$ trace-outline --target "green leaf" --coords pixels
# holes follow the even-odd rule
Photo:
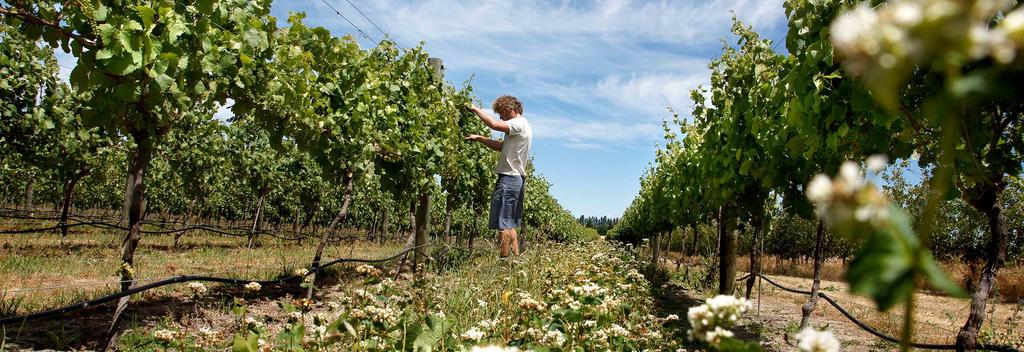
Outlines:
[[[252,333],[248,333],[246,337],[244,338],[236,334],[233,339],[232,352],[259,352],[258,339],[259,339],[258,335]]]
[[[930,285],[935,288],[941,290],[954,297],[966,298],[969,295],[943,271],[933,257],[926,251],[919,260],[923,274]]]
[[[136,9],[143,23],[143,27],[147,32],[152,30],[154,24],[155,14],[155,10],[149,7],[145,6],[136,6]]]
[[[197,0],[196,3],[196,7],[199,12],[204,13],[211,13],[213,10],[214,0]]]

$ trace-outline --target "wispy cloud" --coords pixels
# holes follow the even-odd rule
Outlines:
[[[408,47],[423,40],[429,53],[445,58],[450,80],[460,81],[476,73],[478,93],[486,100],[497,94],[510,93],[521,97],[527,105],[527,115],[537,122],[537,138],[563,138],[567,147],[586,149],[608,141],[611,134],[616,142],[649,145],[648,141],[661,138],[660,120],[667,116],[667,106],[684,113],[690,109],[689,90],[709,81],[707,63],[718,51],[721,40],[728,34],[733,15],[762,30],[781,27],[782,9],[781,0],[699,1],[651,1],[607,0],[592,2],[563,1],[435,0],[410,1],[398,0],[354,1],[380,26],[391,33],[400,44]],[[352,29],[318,0],[298,0],[288,7],[306,9],[311,23],[328,24],[336,32],[348,32]],[[350,10],[352,19],[377,40],[384,36]],[[353,10],[334,0],[343,9]],[[571,135],[578,143],[564,138]]]

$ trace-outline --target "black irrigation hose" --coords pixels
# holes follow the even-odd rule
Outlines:
[[[224,235],[239,237],[249,236],[249,233],[233,233],[214,227],[203,225],[194,225],[183,228],[163,230],[141,230],[140,232],[146,234],[172,234],[195,230],[201,230]],[[108,222],[96,221],[91,222],[83,222],[68,224],[67,227],[86,226],[100,227],[127,231],[129,228]],[[0,234],[22,234],[48,232],[62,228],[62,226],[58,225],[52,227],[17,230],[8,230],[0,231]],[[259,231],[252,234],[255,235],[265,235],[283,240],[287,240],[291,241],[319,237],[314,235],[304,234],[297,236],[289,237],[266,231]],[[59,220],[59,218],[25,217],[23,219],[48,220]],[[338,240],[353,239],[356,237],[349,235]],[[2,217],[21,219],[23,218],[4,215],[0,215]]]
[[[137,287],[91,300],[63,307],[30,314],[0,318],[0,325],[25,322],[52,317],[84,309],[91,306],[105,303],[142,292],[172,284],[190,282],[211,282],[236,285],[243,285],[253,282],[263,285],[274,285],[296,280],[323,270],[333,265],[344,263],[383,263],[391,261],[413,251],[418,251],[419,247],[410,247],[385,258],[375,259],[339,258],[323,264],[318,267],[309,269],[305,275],[291,275],[273,280],[247,280],[219,277],[192,275],[177,276]]]
[[[824,293],[820,292],[817,294],[835,308],[849,320],[862,329],[879,338],[895,343],[900,343],[899,339],[887,335],[873,328],[856,318],[831,298]],[[763,279],[773,286],[788,292],[806,295],[812,295],[811,291],[800,290],[783,286],[778,283],[759,273],[751,273],[746,276],[755,275]],[[954,350],[958,346],[949,344],[928,344],[911,342],[910,346],[914,348],[940,350]],[[975,349],[1005,352],[1020,352],[1020,350],[1010,346],[978,344]]]
[[[179,233],[194,230],[202,230],[225,235],[239,237],[249,236],[248,229],[235,227],[223,228],[206,225],[189,225],[184,228],[176,229],[168,229],[167,225],[176,225],[176,223],[161,221],[144,221],[142,225],[151,225],[164,228],[166,230],[140,230],[145,234],[168,234]],[[321,237],[317,235],[305,233],[297,233],[297,236],[284,236],[271,231],[261,230],[251,234],[256,235],[265,235],[279,239],[284,240],[292,241],[311,238],[315,239]],[[61,217],[48,217],[2,214],[0,214],[0,218],[4,218],[59,221]],[[97,221],[90,221],[89,223],[98,227],[103,227],[128,231],[127,227],[120,226],[109,222]],[[16,234],[31,233],[52,231],[61,227],[57,227],[36,229],[20,230],[17,232],[8,232],[0,231],[0,234]],[[105,219],[100,216],[86,216],[69,214],[67,219],[85,222],[73,218],[92,219]],[[11,210],[0,209],[0,211],[4,211],[16,213],[24,213],[24,211]],[[225,230],[236,230],[245,231],[245,233],[234,233]],[[351,239],[356,237],[351,235],[341,239]],[[41,211],[38,213],[43,213],[46,211]]]

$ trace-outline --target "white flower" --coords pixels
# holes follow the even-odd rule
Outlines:
[[[831,331],[825,330],[819,331],[809,327],[807,327],[797,334],[796,337],[798,341],[797,348],[802,352],[838,352],[840,349],[840,344]]]
[[[487,302],[479,299],[477,299],[478,306],[481,308],[487,307]]]
[[[519,349],[515,347],[505,347],[490,345],[492,346],[474,346],[471,350],[471,352],[519,352]]]
[[[247,326],[257,327],[264,326],[262,322],[250,316],[248,316],[244,318],[244,324]]]
[[[704,341],[712,345],[716,345],[720,344],[723,337],[731,337],[735,335],[730,331],[716,326],[713,330],[705,333]]]
[[[729,295],[720,295],[715,297],[707,299],[703,305],[692,307],[688,310],[688,320],[691,326],[689,333],[691,339],[702,340],[714,345],[718,343],[722,336],[732,336],[730,331],[723,329],[723,327],[731,327],[751,306],[750,302],[743,298],[739,298]]]
[[[903,1],[893,4],[891,8],[893,20],[899,25],[907,27],[912,27],[917,25],[922,21],[924,16],[921,4],[915,1]]]
[[[875,55],[880,49],[880,45],[873,38],[873,34],[876,30],[878,25],[878,17],[875,11],[866,6],[862,5],[853,10],[836,18],[831,27],[830,38],[835,49],[846,56],[856,56],[860,54]]]
[[[303,315],[301,312],[297,311],[293,311],[293,312],[288,313],[288,316],[289,320],[298,320],[302,319]]]
[[[153,332],[154,338],[161,341],[170,342],[175,340],[178,338],[179,332],[174,330],[161,329]]]
[[[259,283],[255,282],[250,282],[244,286],[245,291],[255,292],[260,291],[262,286]]]
[[[304,268],[294,269],[293,274],[295,276],[305,276],[309,273],[308,269]]]
[[[878,172],[884,169],[888,163],[888,159],[885,155],[877,154],[873,155],[866,159],[866,165],[869,171]]]
[[[806,192],[808,198],[811,202],[816,203],[826,202],[831,199],[833,187],[832,182],[826,175],[819,174],[812,179],[812,180],[808,185]]]
[[[484,319],[486,320],[481,320],[477,325],[481,328],[485,330],[492,330],[497,326],[498,322],[498,320],[490,320]]]
[[[461,335],[462,339],[473,341],[478,341],[485,337],[485,333],[474,326]]]
[[[998,28],[1002,29],[1009,37],[1019,45],[1024,46],[1024,8],[1019,8],[1009,13],[1008,13],[1004,19],[998,24]]]
[[[861,175],[860,171],[860,167],[855,162],[851,161],[845,161],[840,167],[837,179],[841,179],[849,183],[848,187],[849,186],[855,188],[860,185]]]
[[[207,292],[208,290],[206,286],[203,283],[199,282],[189,282],[188,287],[192,292],[194,296],[201,296]]]
[[[675,314],[669,314],[665,319],[665,321],[670,321],[679,320],[679,316]]]
[[[557,346],[561,346],[565,342],[565,338],[564,334],[559,331],[555,330],[551,330],[546,333],[541,340],[542,343]]]

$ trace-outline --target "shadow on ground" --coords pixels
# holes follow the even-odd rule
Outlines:
[[[106,343],[109,337],[108,333],[117,301],[110,302],[51,318],[28,322],[0,325],[0,346],[6,345],[0,351],[7,350],[94,350],[101,349]],[[200,318],[192,315],[196,310],[196,303],[182,294],[174,292],[159,295],[143,293],[134,297],[122,315],[116,329],[119,335],[127,330],[141,326],[153,326],[162,319],[178,320]],[[242,287],[226,285],[214,285],[198,304],[205,309],[218,309],[228,310],[236,296],[252,300],[276,300],[286,296],[303,297],[307,289],[299,287],[298,281],[263,287],[257,295],[246,293]],[[356,274],[351,270],[331,268],[317,280],[317,287],[332,287],[353,280]]]
[[[648,269],[644,274],[650,284],[650,293],[654,299],[656,315],[662,317],[672,314],[678,315],[680,319],[675,321],[667,322],[665,326],[669,332],[671,338],[681,341],[687,349],[696,350],[703,350],[703,345],[689,341],[687,333],[691,327],[687,319],[687,311],[691,307],[703,304],[702,294],[683,287],[670,281],[665,271]],[[732,328],[736,338],[745,341],[761,341],[762,337],[756,326],[746,325]]]

